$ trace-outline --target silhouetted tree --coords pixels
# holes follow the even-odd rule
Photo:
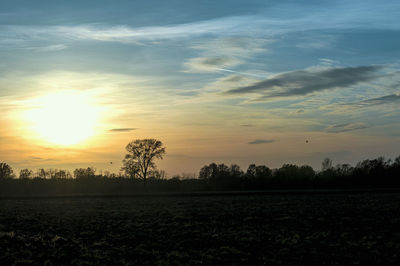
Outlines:
[[[264,165],[258,165],[260,166],[256,166],[255,171],[255,177],[258,179],[263,179],[268,178],[270,177],[272,172],[271,169]]]
[[[321,171],[318,176],[322,178],[324,181],[328,180],[335,179],[337,174],[333,166],[332,165],[333,162],[332,161],[330,158],[326,158],[322,161],[321,166]]]
[[[36,174],[38,178],[45,179],[46,179],[49,174],[49,171],[44,169],[45,168],[40,168],[39,170],[38,168],[37,174]]]
[[[28,179],[32,177],[33,175],[33,171],[32,171],[28,169],[21,169],[20,171],[19,178],[22,179]]]
[[[210,165],[202,167],[199,174],[199,178],[202,179],[206,179],[210,180],[215,179],[220,179],[228,177],[233,176],[241,175],[242,173],[239,166],[237,165],[231,165],[231,167],[229,167],[223,163],[218,165],[214,163],[211,163]]]
[[[149,171],[157,169],[154,160],[157,159],[162,159],[166,151],[161,141],[154,139],[138,139],[130,142],[126,147],[127,153],[123,162],[123,167],[133,170],[137,168],[138,169],[137,174],[140,178],[142,178],[145,185],[147,182],[147,178]]]
[[[6,163],[0,163],[0,179],[14,178],[12,177],[14,177],[12,168],[11,167],[11,166]]]
[[[209,165],[203,166],[200,170],[199,174],[199,178],[201,179],[205,179],[205,180],[209,179],[214,178],[217,176],[218,172],[218,167],[216,163],[212,163]]]
[[[246,172],[246,177],[251,178],[255,178],[256,174],[256,165],[254,164],[250,164],[248,167],[247,171]]]
[[[264,165],[260,165],[256,166],[255,164],[250,164],[246,172],[245,177],[248,183],[248,186],[250,186],[250,188],[260,188],[260,186],[266,186],[267,183],[272,176],[272,172],[271,169]]]
[[[243,174],[244,174],[239,165],[235,164],[231,164],[231,166],[229,168],[230,176],[235,178],[239,178],[243,176]]]
[[[399,156],[397,157],[396,157],[393,163],[393,166],[396,167],[400,167],[400,156]]]
[[[299,168],[297,165],[291,164],[285,164],[275,172],[275,176],[279,178],[286,179],[292,179],[297,177]]]
[[[218,173],[216,177],[221,178],[225,178],[229,176],[230,176],[230,174],[229,167],[226,165],[222,163],[223,164],[218,164]]]
[[[351,176],[353,174],[354,168],[349,164],[338,164],[335,168],[336,176],[344,177],[347,176]]]
[[[52,177],[52,178],[57,179],[63,179],[70,178],[72,177],[70,172],[65,170],[60,170],[56,169],[53,176]]]
[[[322,162],[321,169],[322,171],[326,171],[327,170],[332,169],[332,160],[329,158],[325,158]]]
[[[94,178],[96,170],[92,167],[87,167],[89,168],[79,168],[74,170],[74,176],[76,179],[80,179],[84,178],[88,179],[89,178]]]
[[[390,163],[390,161],[385,161],[385,157],[378,157],[378,158],[370,160],[368,159],[358,163],[356,166],[356,171],[361,170],[364,174],[369,175],[377,175],[382,174],[383,171],[389,167]]]
[[[199,179],[204,181],[208,188],[221,189],[231,189],[238,188],[240,184],[240,180],[243,176],[243,172],[238,165],[234,164],[228,167],[228,166],[224,164],[220,164],[210,163],[210,164],[202,167],[199,173]]]
[[[298,174],[299,178],[303,179],[304,180],[309,180],[315,177],[315,172],[313,168],[311,166],[307,165],[302,165],[298,170]]]
[[[289,187],[303,188],[311,186],[315,176],[315,172],[312,167],[307,165],[299,166],[292,164],[284,164],[281,168],[277,169],[274,173],[275,180],[281,187],[281,185]]]

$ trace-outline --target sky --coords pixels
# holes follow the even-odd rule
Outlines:
[[[0,7],[0,147],[0,161],[10,164],[17,173],[22,168],[52,168],[71,169],[92,166],[98,170],[118,172],[129,140],[155,137],[165,143],[167,155],[156,164],[170,175],[198,172],[201,167],[212,162],[229,164],[237,163],[245,170],[250,163],[263,164],[275,169],[285,163],[308,164],[319,170],[323,158],[330,157],[334,163],[355,163],[361,160],[381,156],[392,158],[400,155],[400,44],[400,1],[311,1],[73,1],[36,1],[2,0]]]

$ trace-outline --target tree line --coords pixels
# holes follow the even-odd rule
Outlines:
[[[284,164],[281,168],[272,169],[265,165],[250,164],[246,170],[242,170],[238,164],[231,165],[211,163],[202,167],[197,175],[184,175],[167,178],[165,172],[156,168],[155,159],[162,159],[166,151],[161,141],[153,139],[132,140],[126,147],[127,153],[122,162],[121,171],[117,174],[106,171],[98,173],[94,167],[76,168],[72,173],[66,170],[56,169],[39,169],[34,172],[28,169],[21,169],[17,178],[10,165],[0,162],[0,194],[22,194],[26,193],[37,194],[50,192],[59,193],[128,193],[144,191],[196,191],[219,190],[249,190],[292,189],[345,188],[400,188],[400,155],[393,160],[382,157],[364,160],[353,166],[349,164],[339,164],[334,166],[331,159],[325,158],[322,162],[320,170],[315,170],[309,165]]]

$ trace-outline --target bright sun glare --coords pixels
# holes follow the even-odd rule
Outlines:
[[[55,144],[64,145],[72,145],[77,144],[93,136],[99,115],[98,108],[92,104],[89,97],[81,92],[73,91],[63,91],[43,96],[33,100],[34,107],[26,112],[26,117],[32,126],[34,131],[39,134],[42,139]]]

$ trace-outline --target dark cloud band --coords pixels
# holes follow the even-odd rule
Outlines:
[[[314,92],[338,88],[343,88],[351,86],[361,82],[369,81],[379,77],[377,72],[383,67],[379,66],[362,66],[358,67],[332,68],[317,71],[311,70],[301,70],[284,73],[275,76],[248,86],[232,89],[227,91],[226,94],[234,95],[236,94],[257,93],[264,95],[258,99],[263,100],[268,99],[266,98],[297,96],[306,95]]]
[[[249,144],[263,144],[272,143],[276,141],[274,140],[270,140],[258,139],[260,140],[255,140],[248,143]]]

